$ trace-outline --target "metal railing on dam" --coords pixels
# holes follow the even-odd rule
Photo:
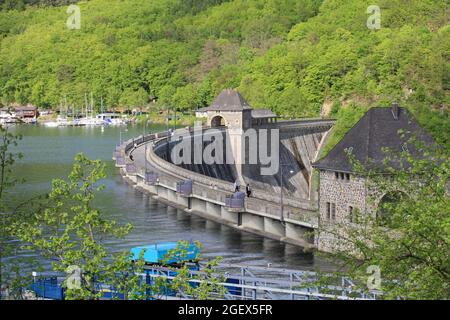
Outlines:
[[[158,153],[168,147],[172,134],[183,137],[188,137],[192,132],[192,128],[182,128],[171,134],[167,131],[134,138],[127,141],[116,147],[114,154],[117,166],[121,168],[121,173],[127,181],[143,192],[149,193],[151,197],[168,205],[238,229],[307,248],[315,248],[314,231],[318,226],[317,202],[306,199],[297,199],[290,197],[285,197],[283,201],[284,215],[281,216],[280,196],[258,189],[254,189],[250,198],[245,198],[244,207],[240,210],[227,208],[226,199],[235,191],[233,183],[205,175],[180,167],[160,157]],[[300,127],[306,129],[316,126],[331,126],[330,121],[321,121],[317,120],[300,123],[289,122],[289,127],[293,129]],[[188,195],[177,192],[177,185],[187,180],[192,181],[192,193]],[[131,171],[129,172],[126,165],[131,163],[135,164]],[[152,176],[152,182],[148,183],[147,176]],[[145,144],[147,152],[144,159],[144,148]],[[133,153],[133,160],[129,157]]]
[[[208,294],[208,299],[233,300],[249,301],[254,300],[376,300],[383,299],[383,292],[376,290],[364,290],[357,286],[350,278],[326,273],[320,274],[310,271],[298,270],[219,263],[213,273],[206,273],[207,264],[199,262],[199,270],[188,270],[185,275],[192,289],[200,284],[211,283],[210,278],[217,278],[216,286],[221,290],[212,290]],[[141,298],[143,300],[186,300],[199,299],[183,288],[173,288],[171,285],[176,278],[178,269],[169,266],[145,266],[143,272],[134,274],[141,279],[141,283],[149,286]],[[30,288],[36,297],[53,300],[64,300],[67,296],[62,284],[68,279],[64,273],[40,273],[38,278],[34,280]],[[93,286],[94,292],[101,295],[103,300],[113,299],[118,300],[125,299],[124,294],[115,286],[99,281],[94,281]]]

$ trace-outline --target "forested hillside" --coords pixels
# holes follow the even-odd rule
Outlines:
[[[448,0],[380,0],[376,2],[381,8],[381,30],[369,30],[365,24],[369,16],[367,9],[373,1],[359,0],[344,1],[334,0],[152,0],[94,0],[78,3],[81,8],[81,30],[67,30],[67,6],[41,6],[63,2],[47,0],[32,6],[10,7],[0,12],[0,94],[2,103],[32,103],[43,108],[55,107],[65,95],[71,104],[82,105],[85,92],[92,92],[95,97],[103,96],[108,106],[145,106],[151,101],[185,110],[205,106],[222,88],[237,87],[254,107],[269,107],[280,114],[292,116],[317,116],[321,113],[340,119],[330,146],[354,123],[367,108],[376,105],[388,105],[395,100],[408,107],[425,126],[442,142],[448,146],[449,119],[448,107],[450,36]]]

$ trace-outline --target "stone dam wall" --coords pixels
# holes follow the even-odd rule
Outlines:
[[[249,164],[251,139],[246,139],[244,144],[246,158],[242,167],[242,176],[238,177],[236,164],[232,163],[212,164],[199,163],[201,164],[187,163],[176,164],[180,167],[202,175],[229,182],[233,182],[238,178],[244,183],[249,183],[253,189],[260,189],[272,194],[280,194],[283,185],[283,194],[287,197],[299,199],[317,199],[317,191],[313,184],[311,164],[317,155],[322,140],[331,127],[331,122],[318,126],[289,122],[289,126],[283,127],[279,122],[276,126],[268,126],[262,129],[279,129],[280,144],[278,160],[280,164],[277,173],[270,175],[261,175],[261,164]],[[158,156],[173,163],[172,152],[175,146],[180,143],[187,143],[186,139],[190,139],[191,147],[190,159],[194,159],[196,153],[202,153],[215,141],[203,141],[199,146],[192,136],[183,137],[183,140],[173,139],[169,148],[161,148],[155,151]],[[215,147],[222,147],[222,153],[231,152],[225,143]],[[267,144],[268,155],[276,157],[271,149],[270,140]],[[225,142],[229,137],[226,131],[222,130],[222,138]],[[281,170],[283,170],[283,183],[281,181]],[[260,129],[255,129],[258,135]]]
[[[125,180],[137,190],[148,194],[150,199],[163,203],[187,214],[193,214],[244,231],[310,249],[318,247],[315,231],[318,226],[318,204],[316,200],[308,198],[308,189],[311,189],[311,162],[315,157],[326,134],[332,126],[332,122],[320,121],[311,123],[293,123],[280,125],[280,159],[289,164],[283,179],[285,196],[283,201],[284,215],[280,215],[280,183],[279,172],[271,176],[261,176],[259,173],[260,165],[243,166],[240,178],[254,186],[252,197],[245,199],[244,206],[238,209],[226,207],[226,198],[233,193],[233,182],[238,176],[236,164],[185,164],[175,165],[170,156],[171,152],[179,143],[194,140],[191,130],[180,129],[173,135],[163,132],[129,140],[117,147],[114,156],[116,164]],[[188,180],[192,181],[192,192],[188,195],[180,193],[177,189],[177,184]],[[192,155],[206,148],[210,142],[201,142],[201,147],[190,151]],[[150,182],[146,179],[146,173],[157,174],[157,180]],[[225,138],[228,133],[223,129],[221,133]],[[133,160],[129,157],[133,153]]]

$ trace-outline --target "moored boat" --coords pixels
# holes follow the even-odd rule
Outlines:
[[[68,121],[67,117],[61,116],[59,114],[56,120],[57,121],[51,121],[43,123],[45,127],[56,127],[65,126],[69,125],[69,121]]]
[[[125,125],[127,124],[126,120],[124,120],[120,114],[116,113],[101,113],[96,116],[96,119],[99,119],[105,125],[117,126],[120,125]]]

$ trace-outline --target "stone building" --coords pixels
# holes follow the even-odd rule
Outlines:
[[[218,95],[211,105],[205,108],[198,110],[199,113],[206,113],[206,124],[212,128],[220,128],[222,127],[227,129],[227,138],[230,144],[237,173],[237,177],[244,183],[242,176],[242,168],[246,158],[244,144],[245,138],[245,131],[251,128],[255,128],[262,125],[276,122],[277,116],[271,111],[267,109],[253,109],[237,90],[231,89],[225,89]]]
[[[376,208],[385,195],[381,192],[368,188],[367,178],[363,175],[355,174],[354,166],[349,154],[366,169],[372,169],[383,170],[386,153],[386,148],[395,152],[400,152],[406,148],[412,154],[420,154],[417,149],[407,143],[412,135],[427,143],[432,143],[432,139],[420,126],[408,111],[395,104],[390,108],[372,108],[354,125],[337,145],[323,158],[313,163],[313,167],[319,172],[319,210],[320,214],[319,225],[353,223],[355,211],[377,215]],[[330,242],[321,238],[318,244],[320,250],[329,251],[325,246]],[[406,133],[404,137],[400,134],[400,130]],[[396,163],[391,163],[390,166],[396,167]],[[374,202],[373,199],[375,194],[377,195]]]
[[[249,128],[270,123],[276,122],[277,117],[271,110],[265,109],[253,109],[245,100],[238,91],[231,89],[225,89],[219,94],[210,106],[197,110],[198,117],[204,117],[206,114],[207,121],[207,125],[213,127],[226,127],[229,129],[236,129],[245,130]]]

